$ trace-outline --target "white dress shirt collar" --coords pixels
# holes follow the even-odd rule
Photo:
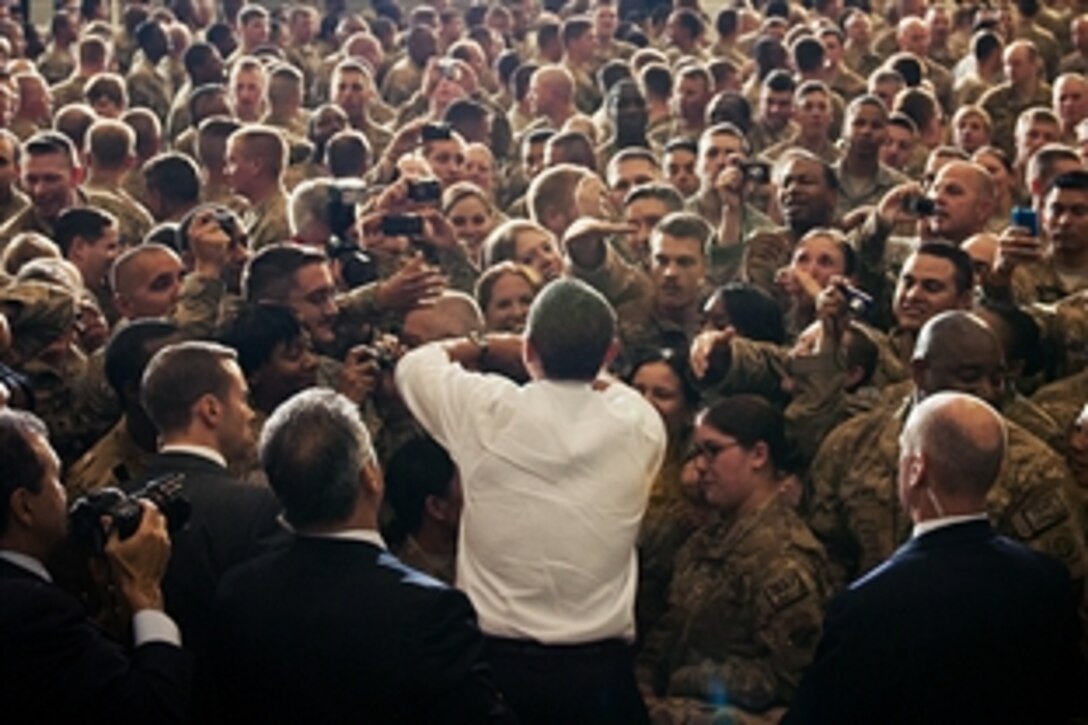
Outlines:
[[[942,517],[928,520],[916,523],[913,529],[912,537],[915,538],[941,528],[971,521],[982,520],[986,520],[988,516],[984,513]]]
[[[194,444],[173,443],[162,446],[159,453],[182,453],[192,455],[209,460],[219,465],[224,468],[228,467],[227,461],[220,452],[210,447]]]
[[[5,560],[25,570],[38,576],[48,582],[52,582],[51,576],[42,563],[36,559],[28,555],[18,552],[4,549],[0,551],[0,558]]]
[[[388,549],[381,535],[377,530],[369,529],[349,529],[341,531],[317,534],[308,533],[303,535],[312,538],[319,538],[349,540],[369,543],[383,550]]]

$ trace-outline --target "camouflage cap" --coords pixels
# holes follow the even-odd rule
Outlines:
[[[7,317],[12,337],[12,348],[18,360],[25,361],[35,358],[51,344],[70,330],[76,323],[78,314],[77,299],[71,292],[61,286],[39,282],[23,282],[0,288],[0,311]]]

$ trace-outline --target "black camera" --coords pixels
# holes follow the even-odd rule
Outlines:
[[[442,192],[441,185],[437,179],[425,179],[423,180],[409,180],[407,186],[407,198],[412,201],[423,203],[431,203],[440,201]]]
[[[929,197],[921,196],[912,196],[904,200],[903,205],[904,210],[912,214],[919,216],[933,216],[936,212],[936,208],[935,201]]]
[[[758,184],[765,184],[770,182],[771,176],[771,166],[768,162],[755,160],[741,162],[740,166],[745,180]]]
[[[129,494],[112,487],[94,491],[76,500],[69,510],[69,529],[72,540],[83,549],[99,554],[103,552],[107,541],[113,530],[117,531],[121,540],[131,537],[139,527],[143,514],[139,499],[145,499],[153,503],[166,518],[169,532],[180,530],[188,522],[191,512],[191,504],[183,495],[184,474],[174,473],[155,478],[140,489]],[[103,528],[101,517],[109,517],[112,522],[110,528]]]
[[[381,233],[385,236],[394,236],[417,237],[422,236],[424,229],[423,218],[417,215],[411,214],[405,214],[403,215],[388,215],[383,218],[381,224]]]
[[[361,286],[377,281],[380,275],[376,261],[352,240],[338,236],[333,236],[326,245],[326,253],[329,258],[339,264],[340,277],[347,289],[355,289]]]
[[[423,126],[421,132],[421,138],[423,142],[452,140],[452,130],[448,123],[441,122],[436,123],[428,123]]]

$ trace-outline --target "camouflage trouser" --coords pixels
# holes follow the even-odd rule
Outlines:
[[[774,708],[764,713],[757,714],[746,712],[735,707],[727,705],[714,705],[689,698],[669,697],[649,699],[647,703],[651,725],[768,725],[778,722],[787,710],[783,708]]]

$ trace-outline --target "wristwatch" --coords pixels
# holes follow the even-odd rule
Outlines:
[[[467,339],[475,345],[477,349],[477,361],[478,365],[482,366],[487,358],[490,347],[490,343],[486,335],[478,331],[472,331],[467,335]]]

